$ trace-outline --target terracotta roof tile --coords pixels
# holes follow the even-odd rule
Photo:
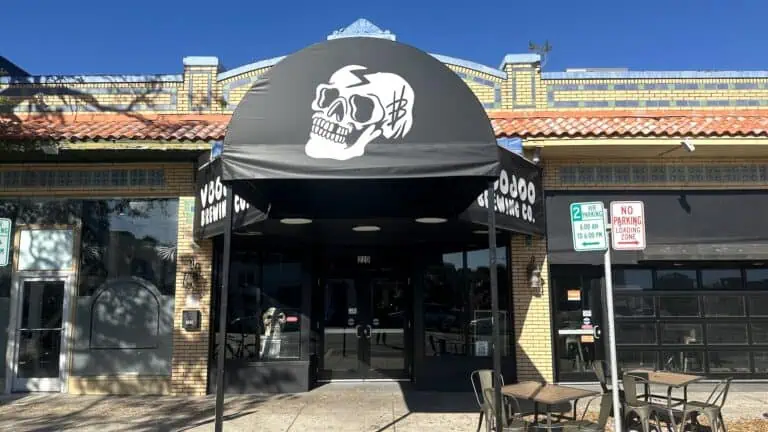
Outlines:
[[[630,137],[709,136],[768,137],[768,110],[708,111],[669,111],[559,111],[499,112],[491,113],[493,129],[497,136],[517,136],[523,138],[603,137],[608,138]],[[90,115],[66,115],[58,117],[30,117],[21,119],[0,116],[0,140],[17,140],[44,139],[68,141],[121,140],[184,141],[206,141],[223,139],[230,118],[229,114],[207,115],[157,115],[153,116],[94,114]]]
[[[223,139],[230,115],[160,115],[149,117],[138,116],[94,115],[83,117],[66,116],[49,118],[29,118],[21,120],[7,117],[0,117],[0,139],[13,140],[42,139],[69,141],[120,140],[145,140],[206,141]]]
[[[523,138],[612,137],[617,137],[720,136],[763,137],[768,136],[768,110],[708,111],[691,111],[669,110],[667,111],[561,111],[539,112],[511,112],[491,114],[495,133],[501,136],[518,136]]]

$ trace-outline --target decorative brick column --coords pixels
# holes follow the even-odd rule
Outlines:
[[[545,237],[533,237],[529,243],[524,235],[513,235],[511,242],[512,292],[514,304],[513,314],[515,327],[517,374],[518,380],[538,380],[553,381],[553,350],[551,336],[551,325],[548,266],[547,257],[547,245]],[[527,269],[532,256],[540,269],[541,288],[532,290]]]
[[[218,83],[219,61],[217,57],[185,57],[183,60],[184,67],[183,84],[179,97],[178,102],[179,111],[185,112],[204,113],[211,113],[220,112],[222,108],[222,103],[220,91],[220,87]]]
[[[209,240],[194,246],[193,239],[194,196],[184,196],[179,199],[176,288],[173,330],[173,342],[171,392],[178,395],[205,395],[207,388],[210,311],[211,302],[213,242]],[[199,331],[187,331],[182,328],[182,312],[186,309],[201,311],[201,327]],[[197,276],[193,278],[190,263],[191,258],[199,269]]]

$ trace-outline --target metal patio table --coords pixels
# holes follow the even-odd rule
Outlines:
[[[641,377],[646,380],[645,387],[644,396],[647,402],[651,398],[665,399],[663,396],[653,395],[650,391],[649,384],[661,385],[667,387],[666,402],[665,408],[669,414],[669,419],[672,423],[673,428],[676,428],[674,414],[674,407],[678,406],[687,402],[687,389],[690,384],[703,380],[704,376],[664,371],[657,371],[645,369],[635,369],[625,372],[628,374]],[[683,398],[672,398],[672,390],[683,388]]]
[[[532,381],[525,381],[515,384],[506,385],[502,387],[502,394],[521,399],[529,400],[534,402],[534,422],[538,423],[539,404],[544,404],[547,415],[546,427],[552,429],[552,423],[551,406],[573,401],[574,419],[576,418],[576,406],[579,399],[599,395],[600,393],[596,391],[582,389],[553,384],[549,384]]]

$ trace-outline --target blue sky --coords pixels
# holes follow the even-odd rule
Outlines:
[[[397,34],[398,40],[429,51],[497,67],[505,53],[526,53],[529,40],[542,42],[547,38],[554,48],[544,70],[557,72],[569,67],[626,67],[635,70],[768,70],[768,2],[763,0],[580,0],[536,1],[514,0],[459,1],[393,0],[382,2],[347,1],[204,1],[134,0],[129,2],[117,1],[74,0],[33,2],[8,0],[0,9],[3,36],[0,40],[0,53],[32,74],[180,73],[184,55],[217,55],[226,67],[232,68],[261,59],[287,54],[324,39],[327,34],[363,17]]]

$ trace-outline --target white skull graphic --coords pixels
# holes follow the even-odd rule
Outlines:
[[[312,118],[312,126],[309,139],[305,147],[305,153],[310,157],[318,159],[348,160],[363,155],[366,145],[380,136],[389,139],[398,139],[406,136],[412,126],[413,120],[414,93],[410,84],[398,75],[391,73],[366,73],[367,67],[356,65],[348,65],[334,72],[328,82],[318,85],[312,107],[315,112]]]

